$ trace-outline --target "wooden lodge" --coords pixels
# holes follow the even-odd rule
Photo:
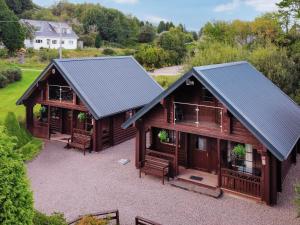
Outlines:
[[[156,96],[163,90],[132,57],[102,57],[100,58],[64,59],[59,59],[53,60],[17,102],[17,104],[23,104],[26,108],[26,124],[27,128],[34,136],[42,138],[51,139],[70,140],[74,147],[90,150],[99,151],[109,146],[115,145],[136,136],[136,127],[130,127],[124,131],[121,127],[121,124],[134,114],[136,110],[152,100]]]
[[[151,158],[147,165],[150,173],[156,169],[159,175],[159,165],[155,162],[155,158],[167,160],[170,166],[169,175],[175,177],[179,180],[184,181],[214,189],[218,188],[226,192],[251,198],[257,201],[275,205],[277,201],[277,192],[282,191],[282,185],[291,165],[296,162],[297,146],[299,151],[300,119],[300,108],[294,102],[247,62],[232,63],[199,67],[195,67],[183,76],[121,126],[127,128],[133,124],[138,130],[136,137],[136,159],[135,163],[137,168],[144,167],[150,155]],[[151,169],[150,161],[154,161],[154,165]]]

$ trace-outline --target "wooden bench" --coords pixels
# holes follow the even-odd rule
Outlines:
[[[135,225],[162,225],[160,224],[155,222],[144,218],[142,217],[137,216],[136,218],[135,216]]]
[[[162,182],[164,185],[164,178],[166,175],[169,182],[169,161],[164,159],[147,155],[145,156],[145,160],[142,161],[140,167],[139,176],[141,179],[141,173],[144,172],[146,176],[148,174],[159,176],[162,177]]]
[[[71,148],[74,148],[79,149],[84,151],[84,156],[85,154],[86,149],[90,149],[91,147],[91,141],[92,139],[90,133],[86,131],[77,129],[73,129],[73,130],[71,138],[68,139],[68,143],[67,146]]]

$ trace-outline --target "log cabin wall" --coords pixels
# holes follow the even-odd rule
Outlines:
[[[132,126],[126,129],[122,129],[121,126],[127,119],[126,116],[126,112],[122,112],[124,113],[120,113],[113,116],[112,117],[113,123],[112,121],[113,137],[113,145],[116,145],[120,143],[135,137],[136,133],[136,127]]]

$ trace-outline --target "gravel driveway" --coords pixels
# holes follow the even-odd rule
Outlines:
[[[284,192],[280,194],[278,206],[272,207],[232,197],[226,195],[219,199],[215,199],[210,197],[176,188],[169,185],[162,185],[159,178],[148,176],[138,179],[138,172],[134,166],[134,139],[100,152],[83,155],[80,151],[63,149],[63,143],[46,141],[44,149],[36,159],[28,164],[28,172],[34,193],[35,207],[46,213],[51,213],[55,211],[64,212],[67,219],[72,219],[82,214],[117,208],[120,210],[121,225],[134,224],[134,217],[138,215],[161,223],[165,225],[226,225],[231,224],[246,225],[293,225],[300,224],[300,219],[295,219],[296,213],[292,203],[293,195],[293,184],[296,179],[300,180],[300,163],[292,167],[284,185]],[[128,158],[132,161],[126,165],[121,165],[117,161],[122,158]]]

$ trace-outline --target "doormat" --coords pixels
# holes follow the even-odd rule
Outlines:
[[[203,179],[203,178],[199,176],[192,176],[194,175],[190,176],[190,179],[200,181],[204,180]]]

